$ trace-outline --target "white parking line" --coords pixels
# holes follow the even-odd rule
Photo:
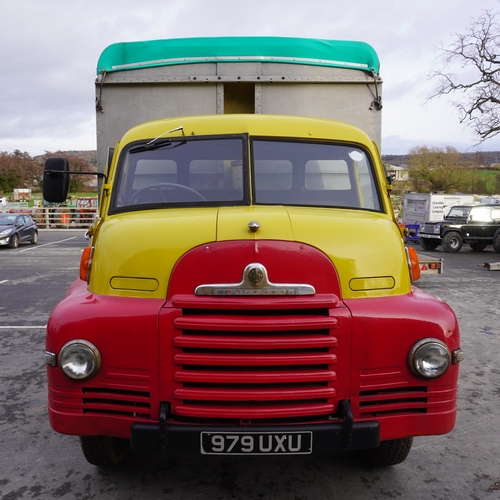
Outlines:
[[[45,246],[53,245],[54,244],[63,242],[67,241],[78,238],[75,236],[76,237],[72,237],[57,241],[41,245],[36,245],[19,251],[19,253],[37,249],[37,248],[41,248]]]
[[[39,326],[0,326],[0,329],[43,329],[41,328],[45,329],[47,325],[41,325]]]

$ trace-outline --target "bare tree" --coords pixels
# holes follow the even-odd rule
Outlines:
[[[460,64],[461,70],[459,75],[440,71],[432,73],[430,77],[438,79],[439,84],[435,93],[430,99],[441,96],[453,96],[452,103],[459,113],[461,123],[465,123],[472,128],[480,143],[500,133],[500,26],[496,19],[498,13],[486,10],[478,18],[473,20],[467,31],[462,34],[455,34],[453,43],[448,47],[442,47],[438,50],[441,54],[445,70],[456,63]]]

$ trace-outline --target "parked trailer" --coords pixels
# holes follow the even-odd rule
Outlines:
[[[444,270],[444,258],[438,258],[418,253],[418,258],[420,269],[421,274],[442,274]]]

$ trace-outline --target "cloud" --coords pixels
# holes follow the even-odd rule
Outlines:
[[[254,35],[285,36],[362,40],[371,44],[379,53],[384,83],[383,151],[403,150],[418,141],[439,138],[469,147],[475,143],[468,132],[458,125],[458,117],[440,103],[423,104],[434,88],[427,78],[430,72],[440,67],[434,47],[451,42],[451,34],[464,31],[472,19],[485,9],[498,9],[499,0],[449,0],[441,2],[426,0],[410,3],[393,0],[374,2],[370,0],[301,1],[295,0],[253,0],[250,4],[228,0],[194,0],[174,1],[90,0],[83,2],[69,2],[62,0],[26,0],[22,2],[4,2],[0,19],[0,59],[2,66],[0,77],[0,150],[12,151],[18,149],[38,154],[46,149],[85,149],[95,147],[94,83],[97,60],[105,47],[115,42],[180,37]],[[429,124],[429,118],[440,123],[439,130]]]

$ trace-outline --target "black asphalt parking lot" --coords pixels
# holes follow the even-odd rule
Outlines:
[[[276,499],[309,500],[324,499],[500,499],[500,321],[500,271],[490,271],[478,264],[500,261],[500,256],[489,247],[481,253],[473,252],[466,246],[459,254],[446,254],[439,250],[425,254],[445,257],[444,275],[424,275],[418,285],[445,300],[454,308],[459,320],[466,359],[462,364],[459,387],[459,410],[456,429],[448,435],[416,438],[410,455],[402,465],[386,468],[375,468],[348,454],[253,458],[249,457],[206,457],[186,455],[150,456],[131,454],[125,463],[114,469],[102,469],[89,465],[82,456],[77,437],[59,435],[52,431],[47,420],[45,367],[43,361],[45,327],[50,311],[63,296],[66,289],[77,276],[81,251],[87,244],[83,231],[41,231],[38,245],[21,245],[18,249],[0,248],[0,500],[57,498],[80,499]]]

